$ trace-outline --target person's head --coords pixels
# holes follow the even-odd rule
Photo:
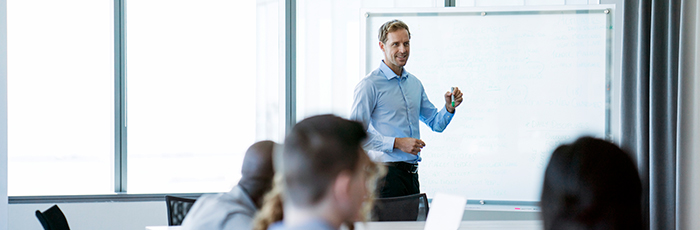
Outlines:
[[[379,30],[379,45],[385,56],[384,59],[384,63],[392,69],[398,69],[406,65],[410,51],[410,32],[408,26],[403,22],[399,20],[394,20],[384,23]]]
[[[238,184],[243,190],[245,190],[258,207],[261,207],[264,194],[268,192],[271,188],[274,175],[273,162],[273,150],[276,144],[271,141],[261,141],[255,143],[249,147],[244,156],[241,174],[242,176]]]
[[[559,146],[553,153],[546,169],[541,197],[541,207],[545,230],[556,229],[641,229],[641,182],[635,166],[629,155],[615,145],[604,140],[588,137],[581,137],[573,143]]]
[[[278,172],[275,176],[272,190],[265,195],[265,200],[263,205],[259,212],[256,214],[253,226],[253,230],[267,230],[270,225],[276,222],[283,220],[284,216],[284,205],[283,192],[284,194],[283,176],[280,172],[282,167],[281,160],[277,161],[275,167]],[[386,169],[384,165],[369,160],[369,165],[367,166],[365,171],[366,193],[370,195],[365,197],[365,201],[361,210],[360,211],[360,217],[359,221],[364,221],[368,220],[373,207],[376,196],[376,192],[377,180],[385,176],[386,174]],[[346,220],[344,223],[348,230],[354,230],[354,222],[357,220]]]
[[[368,170],[372,163],[360,145],[367,135],[363,127],[360,123],[331,115],[321,115],[305,119],[294,126],[290,134],[286,137],[282,157],[281,171],[284,190],[283,194],[284,198],[285,216],[291,215],[286,210],[311,210],[320,211],[337,219],[327,221],[340,223],[360,219],[359,212],[365,199],[369,196],[367,186]]]

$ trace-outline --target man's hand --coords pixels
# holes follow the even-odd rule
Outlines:
[[[462,92],[460,91],[458,87],[454,87],[454,106],[452,106],[452,96],[453,92],[449,92],[449,91],[444,95],[446,103],[445,108],[446,106],[447,111],[451,113],[454,113],[456,107],[460,105],[461,104],[463,100],[462,96],[463,96]]]
[[[417,155],[425,145],[425,144],[422,140],[408,137],[404,137],[406,138],[395,138],[394,147],[395,148],[400,149],[401,151],[415,155]]]

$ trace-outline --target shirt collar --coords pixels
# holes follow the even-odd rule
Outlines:
[[[384,76],[388,79],[386,80],[390,80],[394,78],[398,78],[399,76],[395,74],[393,70],[386,65],[383,60],[382,60],[380,64],[380,69],[384,74]],[[403,69],[401,77],[402,79],[407,77],[408,75],[407,71],[402,67]]]

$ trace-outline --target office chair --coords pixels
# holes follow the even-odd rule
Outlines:
[[[372,213],[372,220],[377,221],[414,221],[418,220],[423,221],[426,219],[429,209],[427,195],[424,193],[398,197],[384,198],[378,198],[375,202]]]
[[[63,213],[57,205],[53,205],[53,206],[43,212],[36,210],[35,214],[41,224],[45,230],[70,230],[66,219]]]
[[[169,226],[180,226],[185,217],[188,212],[193,205],[197,199],[193,199],[171,196],[165,195],[165,199],[167,207],[168,221]]]

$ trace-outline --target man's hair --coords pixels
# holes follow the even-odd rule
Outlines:
[[[395,19],[384,23],[379,29],[378,37],[379,39],[382,43],[386,43],[387,39],[389,33],[402,29],[404,29],[408,32],[409,38],[411,37],[409,28],[408,27],[405,23],[399,20]]]
[[[361,147],[362,141],[366,138],[367,134],[360,123],[331,115],[321,115],[308,118],[295,125],[285,140],[282,156],[282,169],[285,193],[285,199],[300,207],[307,207],[318,203],[325,195],[330,185],[334,182],[336,177],[343,171],[356,172],[359,168],[361,154],[365,154]]]
[[[541,207],[545,230],[556,229],[641,229],[641,182],[635,166],[629,155],[615,145],[606,141],[590,137],[583,137],[570,144],[559,146],[553,153],[546,170],[541,197]]]

